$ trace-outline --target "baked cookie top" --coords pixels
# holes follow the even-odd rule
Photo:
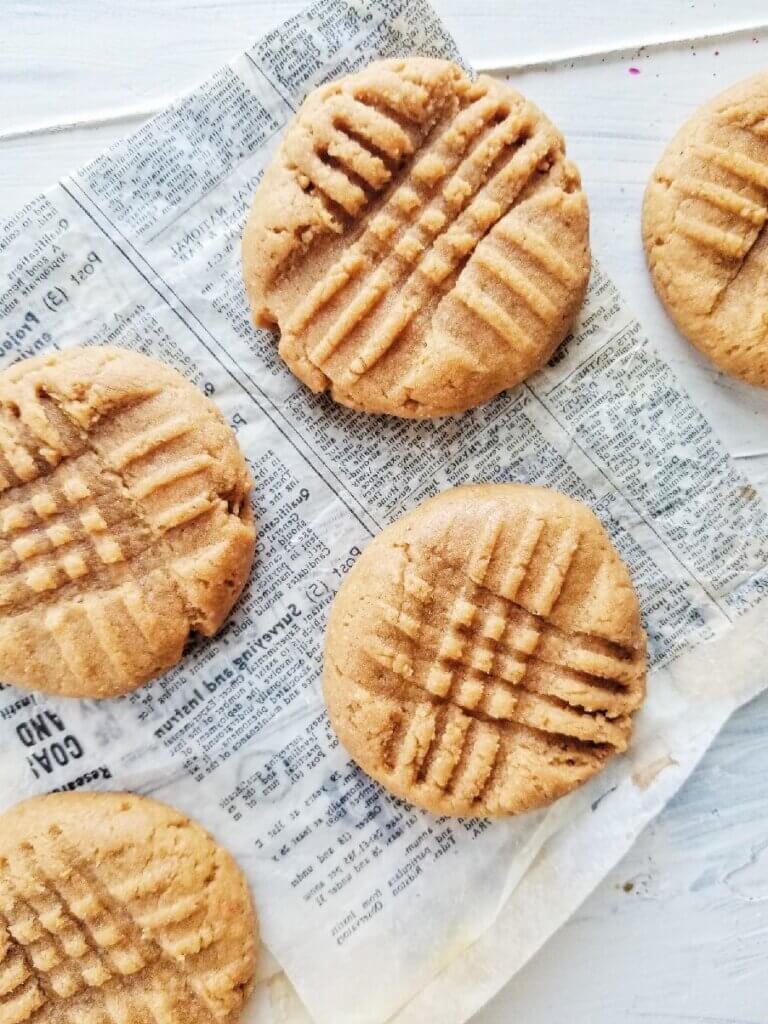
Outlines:
[[[577,170],[566,158],[562,136],[535,106],[505,84],[484,76],[473,82],[454,64],[441,60],[415,58],[375,62],[360,72],[320,87],[308,97],[290,126],[255,195],[243,238],[244,277],[256,324],[280,329],[279,352],[292,371],[314,391],[329,391],[336,401],[361,410],[411,417],[437,416],[470,408],[521,381],[545,364],[566,334],[582,302],[589,274],[588,211]]]
[[[549,803],[595,774],[614,753],[625,750],[631,734],[631,716],[644,699],[646,648],[637,599],[628,572],[596,517],[582,504],[557,492],[525,485],[473,485],[446,491],[386,528],[364,551],[337,594],[331,610],[325,646],[324,689],[330,717],[343,745],[362,768],[399,797],[440,814],[480,816],[510,815]]]
[[[177,663],[191,630],[210,635],[218,629],[245,584],[253,556],[255,533],[248,497],[252,481],[233,434],[214,405],[172,368],[127,349],[72,348],[15,364],[0,374],[0,681],[59,695],[108,698],[129,691]]]
[[[49,795],[28,800],[0,816],[0,1020],[6,1024],[96,1024],[103,1021],[163,1021],[169,1024],[234,1024],[251,989],[254,975],[257,927],[247,885],[234,860],[201,827],[169,807],[150,799],[119,793]]]
[[[701,107],[677,133],[656,167],[646,189],[642,225],[646,254],[656,291],[681,332],[724,372],[756,385],[768,388],[768,276],[765,272],[768,243],[764,228],[768,214],[768,73],[761,73],[732,87]]]

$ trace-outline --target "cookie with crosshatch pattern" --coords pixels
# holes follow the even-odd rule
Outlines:
[[[0,681],[59,695],[109,697],[128,692],[177,663],[191,631],[212,635],[220,626],[245,584],[253,557],[255,533],[249,499],[251,479],[233,433],[214,405],[172,368],[133,351],[107,347],[71,348],[17,363],[0,374]]]
[[[171,808],[153,800],[124,793],[52,794],[27,800],[0,816],[0,1020],[7,1024],[96,1024],[161,1021],[173,1024],[236,1024],[254,978],[257,925],[246,881],[231,856],[198,825]]]
[[[436,416],[466,410],[523,380],[546,363],[565,336],[583,300],[589,273],[588,210],[576,168],[566,159],[563,137],[537,108],[505,84],[482,75],[473,82],[455,65],[439,59],[384,60],[314,91],[300,109],[256,192],[243,237],[244,278],[256,325],[280,329],[279,353],[293,372],[314,391],[329,391],[336,401],[356,409],[408,417]]]
[[[642,230],[647,260],[657,293],[677,326],[689,341],[725,373],[768,389],[768,306],[765,283],[768,237],[765,227],[768,216],[768,73],[764,72],[741,81],[702,106],[678,131],[660,160],[646,188],[643,207]]]
[[[464,486],[442,493],[389,526],[368,545],[339,590],[332,607],[325,644],[324,690],[330,718],[342,743],[362,768],[396,795],[439,814],[483,816],[512,815],[550,802],[588,779],[630,742],[632,714],[645,697],[646,640],[631,579],[598,519],[581,503],[546,488],[512,484]]]

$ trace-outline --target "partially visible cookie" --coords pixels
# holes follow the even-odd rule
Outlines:
[[[246,881],[231,856],[199,826],[168,806],[146,798],[119,793],[49,795],[25,801],[0,816],[0,1020],[5,1024],[100,1024],[107,1021],[162,1021],[166,1024],[234,1024],[253,985],[257,926]]]
[[[768,210],[768,73],[762,73],[738,83],[700,108],[682,127],[667,148],[647,186],[643,210],[643,236],[647,258],[657,292],[682,334],[723,371],[757,386],[768,387],[768,275],[765,270],[768,253],[768,237],[764,231]]]
[[[73,348],[17,363],[0,374],[0,681],[64,696],[109,697],[128,692],[177,663],[191,631],[215,634],[243,588],[252,560],[256,536],[249,502],[250,476],[233,433],[213,404],[170,367],[129,350],[106,348]]]
[[[343,745],[362,768],[399,797],[439,814],[485,816],[510,815],[549,803],[585,781],[629,743],[633,713],[644,699],[646,642],[630,577],[599,521],[585,506],[557,492],[525,485],[477,485],[452,489],[430,500],[387,528],[369,544],[340,588],[332,607],[325,644],[324,691],[330,717]]]
[[[440,60],[414,58],[375,62],[362,71],[320,87],[308,97],[290,126],[256,193],[243,238],[244,277],[256,324],[280,329],[280,355],[296,375],[314,391],[329,391],[336,401],[360,410],[410,417],[436,416],[465,410],[520,382],[546,363],[565,336],[583,300],[590,268],[587,205],[576,168],[566,159],[562,135],[537,108],[504,83],[482,76],[474,83],[454,64]]]

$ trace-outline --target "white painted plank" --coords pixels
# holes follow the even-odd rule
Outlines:
[[[768,760],[765,738],[768,728],[768,701],[760,698],[736,714],[679,795],[645,832],[627,857],[559,933],[477,1018],[478,1024],[660,1024],[764,1024],[768,1017],[768,840],[764,813],[768,800]]]
[[[302,0],[134,0],[129,4],[116,0],[50,0],[42,5],[25,0],[3,0],[3,30],[0,34],[0,126],[69,113],[75,103],[89,110],[138,102],[187,90],[264,31],[303,6]],[[764,0],[689,2],[685,0],[651,0],[606,4],[595,0],[544,4],[537,0],[485,0],[471,4],[463,0],[437,0],[435,5],[472,60],[521,59],[528,55],[612,44],[620,40],[711,31],[734,22],[765,22],[768,14]]]

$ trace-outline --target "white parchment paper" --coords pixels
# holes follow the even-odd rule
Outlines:
[[[49,789],[129,788],[170,801],[200,819],[233,851],[249,876],[267,945],[248,1018],[255,1023],[366,1024],[466,1021],[571,914],[681,784],[730,713],[768,683],[768,517],[752,486],[740,476],[601,268],[596,266],[579,324],[550,365],[526,384],[463,416],[427,423],[363,416],[307,392],[278,361],[273,337],[250,327],[239,269],[239,240],[247,205],[285,125],[310,88],[381,56],[432,55],[461,60],[454,44],[422,0],[322,0],[260,41],[194,92],[0,226],[0,366],[53,346],[88,343],[132,346],[170,362],[217,402],[236,431],[254,474],[259,543],[253,579],[220,637],[196,644],[168,677],[120,701],[51,701],[4,686],[0,692],[0,807]],[[329,728],[320,693],[323,628],[333,594],[365,544],[387,523],[428,496],[457,483],[520,480],[555,486],[591,505],[631,568],[642,602],[651,660],[648,695],[630,752],[580,791],[547,810],[500,822],[438,819],[391,798],[349,761]]]

